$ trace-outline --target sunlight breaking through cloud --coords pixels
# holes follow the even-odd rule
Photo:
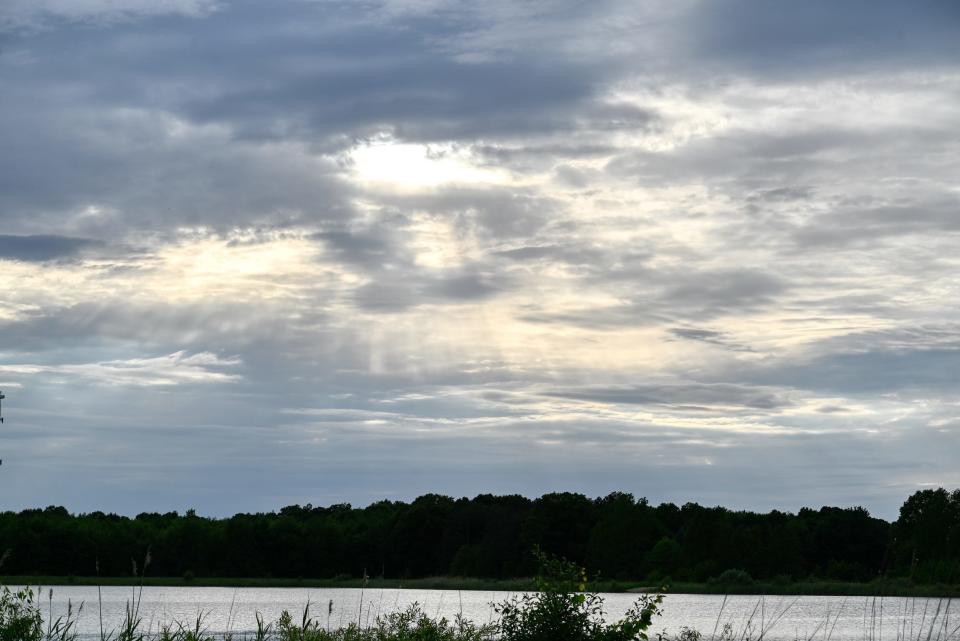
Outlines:
[[[332,477],[346,466],[364,470],[353,485],[334,483],[341,500],[368,504],[384,486],[402,498],[443,487],[449,493],[625,490],[657,502],[676,498],[758,509],[854,501],[888,517],[917,481],[956,479],[959,255],[960,83],[956,45],[960,16],[945,3],[797,3],[763,11],[745,2],[452,3],[438,2],[50,1],[0,8],[0,130],[5,152],[0,158],[0,376],[9,426],[18,426],[3,463],[30,477],[54,469],[46,490],[19,486],[2,497],[9,508],[64,502],[72,509],[161,510],[195,506],[190,483],[206,483],[204,512],[273,509],[272,497],[330,496]],[[58,473],[61,450],[43,445],[49,434],[89,455],[106,450],[147,470],[114,503],[93,505],[83,494],[94,472]],[[239,498],[198,453],[215,447],[271,482]],[[129,491],[161,484],[170,492],[156,505],[133,505]],[[175,461],[190,473],[166,479],[154,462]],[[751,479],[776,477],[776,495],[759,492]]]

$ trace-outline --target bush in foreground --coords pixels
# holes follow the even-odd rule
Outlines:
[[[536,550],[540,572],[536,579],[537,591],[509,599],[495,607],[500,617],[499,626],[500,638],[504,641],[614,641],[646,640],[654,616],[659,615],[663,594],[641,596],[620,622],[608,623],[604,620],[602,596],[587,591],[587,577],[583,569],[563,559],[550,557]]]

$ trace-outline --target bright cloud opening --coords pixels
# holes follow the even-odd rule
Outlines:
[[[469,155],[452,146],[431,146],[390,141],[375,143],[355,148],[351,153],[355,174],[360,181],[399,191],[414,191],[432,188],[447,184],[503,184],[509,181],[507,173],[500,170],[478,167],[471,163]]]

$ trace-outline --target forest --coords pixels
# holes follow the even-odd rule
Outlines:
[[[552,493],[538,497],[480,495],[470,499],[428,494],[409,502],[380,501],[359,509],[345,503],[324,507],[293,505],[272,513],[240,514],[225,519],[205,518],[193,512],[143,513],[133,518],[99,512],[73,515],[61,507],[0,513],[0,551],[6,551],[1,572],[8,576],[130,576],[133,558],[141,561],[149,548],[151,577],[337,578],[358,577],[410,578],[441,576],[504,578],[530,576],[535,570],[531,550],[536,547],[584,566],[597,577],[640,581],[709,581],[734,571],[758,580],[792,581],[801,580],[870,581],[881,577],[906,579],[916,583],[957,583],[960,566],[960,490],[917,491],[904,502],[894,523],[873,517],[863,508],[826,507],[789,512],[758,513],[697,505],[653,504],[623,492],[594,499],[575,493]]]

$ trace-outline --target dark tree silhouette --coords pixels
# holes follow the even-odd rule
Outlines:
[[[535,570],[530,552],[534,545],[610,579],[665,578],[704,581],[736,569],[757,580],[791,577],[797,579],[871,580],[879,575],[912,578],[919,582],[954,582],[960,578],[960,491],[939,490],[915,492],[903,505],[898,521],[891,525],[860,508],[803,509],[796,514],[775,511],[763,514],[690,504],[650,506],[647,501],[622,492],[595,499],[572,493],[552,493],[533,500],[520,496],[480,495],[472,499],[427,494],[410,503],[381,501],[360,509],[344,504],[324,507],[290,505],[274,513],[240,514],[224,519],[209,519],[193,513],[144,513],[132,518],[99,512],[73,515],[61,507],[0,513],[0,550],[11,550],[4,567],[5,575],[93,576],[98,559],[101,576],[128,576],[131,558],[142,558],[148,546],[152,546],[152,576],[316,578],[375,576],[406,578],[447,575],[493,578],[530,576]]]

